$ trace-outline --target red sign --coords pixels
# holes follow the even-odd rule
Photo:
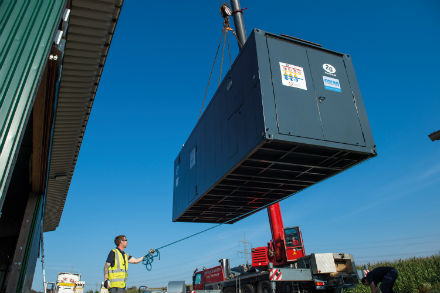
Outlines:
[[[223,270],[221,266],[217,266],[203,271],[203,279],[202,277],[203,283],[214,283],[222,281],[224,281],[224,277]]]

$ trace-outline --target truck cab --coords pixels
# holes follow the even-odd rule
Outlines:
[[[81,275],[77,273],[70,273],[62,272],[58,274],[55,289],[55,293],[62,293],[83,292],[83,287],[84,289],[85,282],[81,281]]]
[[[45,293],[55,293],[55,291],[56,283],[54,282],[46,282],[46,289]]]
[[[284,228],[286,258],[287,262],[295,261],[299,258],[303,257],[305,254],[301,231],[300,231],[299,227],[295,226],[297,227],[288,227]]]
[[[221,282],[225,280],[225,271],[221,265],[212,268],[206,269],[199,271],[196,269],[193,274],[193,290],[208,290],[213,288],[205,288],[205,284],[215,284]]]

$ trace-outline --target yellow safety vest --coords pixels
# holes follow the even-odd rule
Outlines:
[[[118,249],[113,249],[113,250],[115,254],[115,260],[114,265],[109,268],[109,275],[108,275],[111,286],[111,288],[124,288],[126,287],[126,283],[128,272],[127,274],[128,266],[128,256],[125,252],[124,256]]]

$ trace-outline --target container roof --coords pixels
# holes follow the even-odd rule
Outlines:
[[[63,210],[84,134],[97,90],[112,38],[119,16],[123,0],[71,0],[71,11],[65,49],[54,129],[50,165],[50,170],[47,189],[46,211],[44,217],[44,231],[54,231],[59,224]]]

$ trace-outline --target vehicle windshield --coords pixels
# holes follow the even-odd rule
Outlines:
[[[195,283],[194,281],[195,285],[197,285],[201,283],[201,273],[199,273],[195,275]]]
[[[299,233],[297,229],[298,228],[285,228],[285,234],[286,246],[288,247],[292,247],[299,246],[300,244],[300,240]]]

